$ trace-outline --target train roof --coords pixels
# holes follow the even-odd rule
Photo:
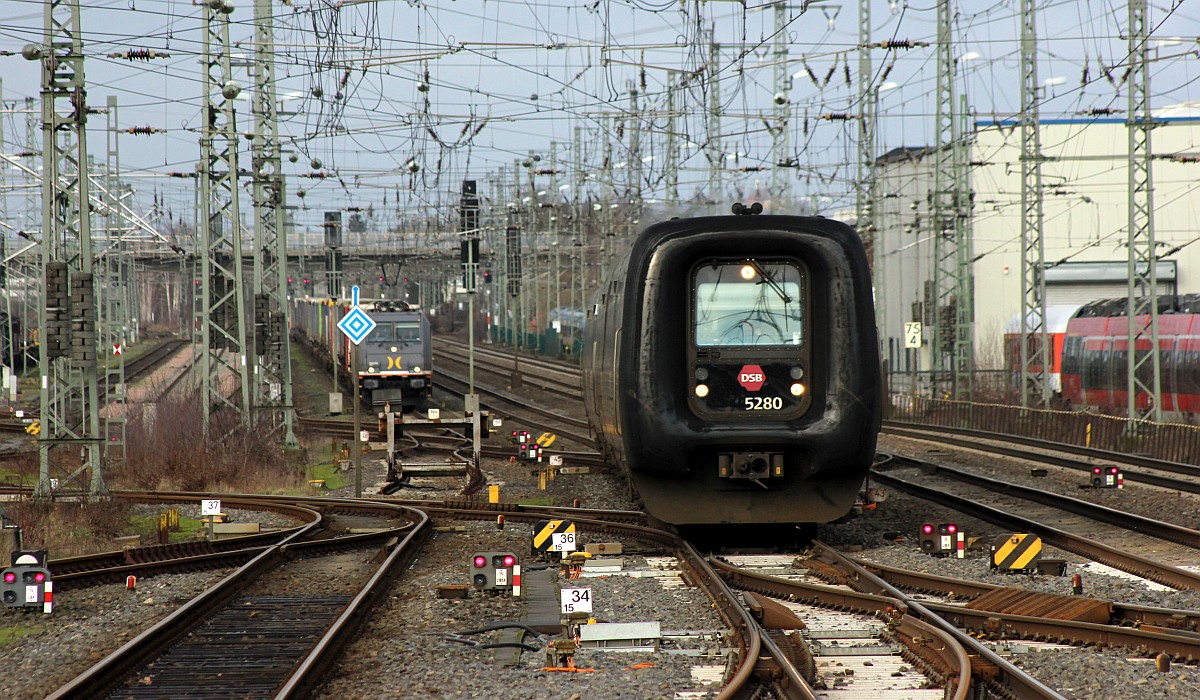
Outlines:
[[[1091,318],[1124,317],[1128,308],[1128,297],[1118,297],[1091,302],[1079,308],[1076,318]],[[1179,295],[1160,295],[1156,297],[1159,314],[1200,314],[1200,294],[1183,294]]]
[[[1060,333],[1065,332],[1069,320],[1074,317],[1077,311],[1081,308],[1081,304],[1070,304],[1066,305],[1047,305],[1046,310],[1046,333]],[[1021,316],[1017,313],[1006,325],[1004,334],[1019,334],[1021,330]],[[1036,323],[1037,311],[1030,311],[1028,325],[1032,326]]]

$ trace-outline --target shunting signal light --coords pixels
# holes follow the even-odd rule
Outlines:
[[[472,563],[471,580],[473,587],[479,590],[509,590],[514,586],[513,569],[518,563],[517,557],[512,552],[478,552],[472,555]]]
[[[1094,488],[1112,488],[1123,489],[1124,483],[1123,475],[1119,467],[1110,467],[1106,468],[1098,467],[1092,467],[1091,486]]]
[[[935,556],[956,556],[962,559],[965,555],[965,537],[955,523],[942,523],[935,525],[927,523],[922,526],[919,542],[923,552]]]
[[[10,584],[15,582],[17,577],[15,571],[5,571],[3,577],[3,581]]]

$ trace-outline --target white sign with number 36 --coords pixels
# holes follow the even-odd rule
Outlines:
[[[552,534],[552,544],[549,550],[557,552],[574,551],[577,549],[576,544],[576,533],[572,532],[564,532],[562,533],[556,533]]]
[[[561,612],[565,614],[576,612],[592,612],[591,588],[572,588],[570,589],[560,589]]]

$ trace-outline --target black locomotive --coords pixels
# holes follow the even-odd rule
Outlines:
[[[598,294],[589,312],[581,361],[586,409],[595,436],[607,456],[620,464],[650,515],[676,525],[825,523],[844,517],[854,506],[874,455],[881,414],[881,377],[869,270],[863,245],[849,225],[818,217],[736,215],[669,220],[644,229]]]

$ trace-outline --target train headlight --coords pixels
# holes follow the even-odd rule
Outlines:
[[[804,377],[804,369],[799,366],[795,366],[790,369],[789,373],[792,379],[799,380]]]
[[[697,367],[694,372],[695,378],[698,382],[703,382],[707,380],[709,373],[707,369],[703,367]]]
[[[421,370],[420,366],[415,366],[412,368],[412,372],[417,373],[419,373]]]
[[[799,383],[793,383],[790,388],[790,393],[794,396],[800,397],[804,394],[806,390],[803,384]]]
[[[740,275],[743,279],[748,281],[754,279],[757,273],[753,265],[743,265],[740,270]]]
[[[376,365],[372,364],[373,365],[369,365],[367,369],[368,373],[377,373],[378,369]]]
[[[391,346],[390,348],[390,352],[395,353],[399,350],[398,349],[396,346]]]
[[[697,397],[703,398],[707,396],[709,392],[709,387],[705,384],[697,384],[695,388],[695,393]]]

